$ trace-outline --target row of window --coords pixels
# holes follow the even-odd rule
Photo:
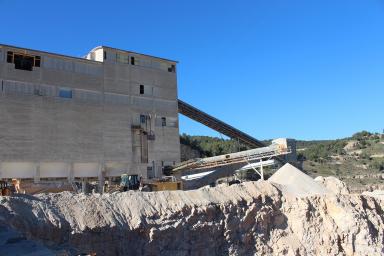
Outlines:
[[[172,65],[166,63],[148,59],[140,58],[132,56],[127,55],[129,54],[116,53],[116,61],[120,63],[133,65],[138,66],[153,68],[162,70],[175,73],[176,71],[176,67],[173,63]],[[104,59],[106,59],[107,55],[105,51],[104,52]]]
[[[102,65],[93,63],[87,63],[79,61],[71,61],[69,60],[45,56],[42,64],[44,68],[58,70],[62,71],[78,73],[83,74],[95,76],[103,76],[103,69]]]
[[[101,67],[93,65],[68,61],[60,59],[55,58],[45,57],[44,64],[44,68],[52,68],[65,71],[83,73],[93,75],[101,75],[102,73]],[[172,65],[162,62],[130,56],[130,57],[126,54],[116,53],[116,61],[120,63],[128,64],[145,67],[149,67],[175,73],[176,71],[176,66],[172,64]],[[34,67],[40,67],[41,63],[41,56],[37,56],[16,52],[11,51],[7,51],[7,63],[15,63],[15,69],[25,70],[28,71],[32,71]],[[104,58],[108,57],[107,56],[105,50],[104,52]]]
[[[170,118],[164,117],[156,117],[155,120],[155,126],[159,126],[164,127],[168,126],[169,127],[177,127],[177,120],[176,118],[168,117]],[[146,125],[150,123],[150,121],[151,117],[149,115],[141,114],[140,117],[140,124],[142,125]]]
[[[98,65],[80,62],[76,62],[62,59],[45,56],[44,58],[44,62],[41,61],[41,56],[37,56],[16,52],[11,51],[7,51],[7,58],[6,56],[7,63],[12,63],[15,65],[15,69],[17,69],[29,71],[33,71],[33,67],[41,67],[41,63],[45,68],[58,70],[98,76],[102,76],[103,74],[102,66]]]
[[[42,84],[37,84],[15,81],[4,80],[1,83],[0,93],[2,91],[7,94],[18,94],[42,96],[53,97],[57,97],[69,99],[74,98],[81,101],[93,103],[99,103],[103,102],[112,104],[131,105],[141,109],[151,110],[153,108],[169,112],[173,112],[177,107],[176,102],[174,101],[159,100],[159,101],[147,98],[137,97],[121,94],[95,91],[80,89],[76,89],[65,87],[60,87]]]
[[[140,117],[140,123],[142,124],[146,124],[150,118],[148,115],[145,115],[141,114]],[[167,125],[166,121],[166,117],[162,117],[159,119],[159,118],[155,121],[160,120],[161,122],[160,121],[161,126],[164,126],[163,127]],[[160,126],[160,125],[158,125],[159,123],[160,122],[156,122],[157,127],[158,126]]]

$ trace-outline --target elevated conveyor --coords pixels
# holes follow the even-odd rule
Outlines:
[[[201,169],[214,168],[241,163],[253,163],[257,161],[261,161],[266,159],[270,159],[289,154],[291,153],[291,148],[285,143],[281,144],[277,143],[272,143],[271,145],[264,147],[222,155],[212,157],[195,159],[183,162],[176,166],[173,170],[175,172],[186,170],[197,170]]]
[[[204,112],[198,109],[179,99],[178,102],[178,109],[179,113],[192,119],[196,121],[233,139],[237,139],[243,143],[253,148],[263,147],[267,146],[264,143],[243,132]]]

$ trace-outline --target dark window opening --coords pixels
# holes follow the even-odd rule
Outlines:
[[[7,62],[9,63],[13,63],[13,52],[12,51],[8,51],[7,54]]]
[[[135,58],[133,57],[130,58],[131,61],[131,65],[135,65]]]
[[[144,85],[140,85],[140,94],[144,94]]]
[[[36,67],[40,67],[41,61],[41,57],[40,56],[36,56],[35,59],[34,66]]]
[[[140,123],[146,123],[146,116],[144,115],[140,115]]]
[[[175,65],[170,65],[172,66],[168,68],[168,72],[175,72]]]
[[[161,119],[162,123],[162,126],[166,126],[166,117],[162,117]]]
[[[59,92],[59,97],[64,98],[72,98],[72,90],[70,89],[60,89]]]
[[[43,96],[43,94],[41,90],[39,89],[34,89],[34,95],[39,96]]]
[[[17,54],[14,54],[14,59],[15,69],[19,69],[24,70],[31,71],[33,70],[34,62],[34,57]]]
[[[106,59],[107,59],[107,52],[105,50],[103,53],[103,58]]]
[[[7,51],[7,62],[10,63],[14,63],[15,65],[15,69],[17,69],[31,71],[33,70],[33,67],[40,67],[41,63],[41,57],[39,56],[35,56],[27,55],[20,53],[15,53],[11,51]]]

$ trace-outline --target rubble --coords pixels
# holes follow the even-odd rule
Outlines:
[[[380,199],[384,200],[384,190],[375,190],[373,191],[366,191],[361,194],[368,196],[375,197],[376,197]]]
[[[350,192],[346,184],[340,180],[335,177],[332,176],[326,177],[319,176],[314,179],[315,181],[320,183],[321,184],[329,191],[336,194],[349,194]]]

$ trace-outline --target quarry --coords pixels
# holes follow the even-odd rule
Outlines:
[[[278,138],[265,142],[255,138],[179,99],[177,91],[177,61],[147,55],[105,46],[96,47],[82,58],[0,44],[0,192],[0,255],[228,255],[384,255],[384,191],[379,189],[354,190],[343,181],[334,176],[308,175],[298,159],[296,140],[288,138]],[[181,161],[182,149],[179,132],[179,114],[186,116],[244,145],[244,150],[204,157],[194,154]],[[345,148],[354,151],[353,144]]]
[[[55,194],[22,195],[0,198],[1,233],[0,255],[6,255],[10,251],[15,255],[84,255],[80,253],[91,255],[382,255],[384,251],[383,216],[384,199],[383,192],[378,191],[360,194],[350,194],[344,184],[335,178],[321,178],[313,180],[288,163],[267,181],[246,182],[239,184],[208,187],[187,191],[137,192],[133,191],[99,194],[74,194],[70,192],[63,192]]]

